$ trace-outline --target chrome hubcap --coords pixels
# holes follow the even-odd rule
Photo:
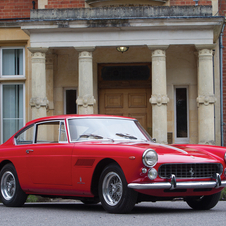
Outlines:
[[[117,173],[113,172],[109,172],[105,177],[103,181],[102,188],[103,196],[108,205],[113,206],[117,205],[120,201],[122,197],[123,190],[122,183],[121,179]]]
[[[8,171],[4,173],[1,180],[1,193],[5,200],[9,200],[12,199],[15,193],[16,189],[16,181],[14,175],[9,171]]]

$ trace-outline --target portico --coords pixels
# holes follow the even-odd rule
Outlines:
[[[98,91],[99,87],[98,72],[99,64],[109,63],[116,64],[123,63],[132,64],[152,62],[150,74],[151,78],[150,96],[146,98],[145,105],[150,105],[147,118],[151,115],[151,135],[160,143],[168,143],[167,134],[172,133],[174,141],[177,133],[175,112],[176,106],[175,87],[185,87],[187,91],[186,107],[188,120],[186,130],[189,143],[199,143],[210,144],[218,142],[214,132],[215,124],[218,124],[220,119],[214,119],[214,112],[215,104],[219,99],[220,94],[213,82],[213,57],[212,52],[218,39],[223,22],[222,18],[211,16],[211,11],[196,8],[195,15],[193,10],[188,8],[183,17],[177,14],[177,10],[172,12],[161,10],[161,15],[152,7],[123,8],[123,7],[98,10],[96,9],[42,10],[34,10],[31,14],[31,22],[22,22],[22,28],[30,37],[31,66],[32,70],[32,91],[30,103],[33,118],[46,116],[51,108],[51,114],[63,114],[63,88],[74,87],[78,90],[77,98],[78,114],[88,114],[101,113],[99,107],[100,94]],[[127,52],[122,54],[116,51],[116,46],[127,46],[131,49]],[[53,59],[51,70],[46,62],[49,57]],[[117,81],[123,85],[117,89],[125,88],[127,81]],[[134,85],[133,92],[138,93]],[[137,74],[137,81],[139,81],[139,74]],[[49,77],[51,82],[46,82]]]

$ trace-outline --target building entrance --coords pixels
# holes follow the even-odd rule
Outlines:
[[[141,64],[105,64],[99,65],[99,114],[116,115],[136,118],[140,123],[148,132],[151,136],[152,126],[152,121],[151,104],[149,103],[149,99],[151,96],[151,83],[150,64],[145,63]]]

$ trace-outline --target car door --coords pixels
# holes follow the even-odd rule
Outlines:
[[[36,124],[35,131],[34,145],[28,145],[26,149],[26,161],[27,169],[29,173],[29,177],[33,184],[58,185],[63,185],[68,186],[72,185],[72,158],[73,144],[68,143],[67,135],[65,128],[65,121],[55,120]]]

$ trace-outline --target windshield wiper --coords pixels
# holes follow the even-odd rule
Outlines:
[[[103,137],[98,135],[92,134],[82,134],[82,136],[81,134],[77,140],[79,140],[81,138],[88,138],[99,139],[103,139]]]
[[[120,133],[116,133],[117,136],[124,137],[129,139],[133,139],[137,140],[138,139],[134,136],[127,134]]]

